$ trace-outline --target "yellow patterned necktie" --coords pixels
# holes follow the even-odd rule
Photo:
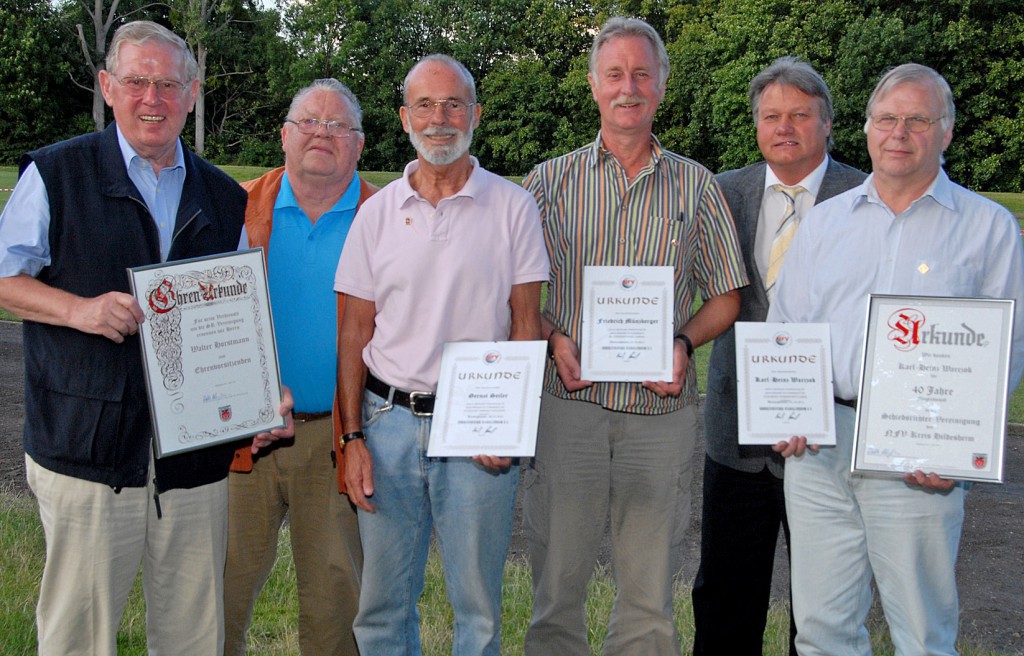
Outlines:
[[[796,210],[796,197],[807,190],[800,186],[788,186],[781,184],[775,184],[771,187],[785,196],[786,202],[785,214],[776,232],[772,242],[769,258],[769,264],[765,280],[769,302],[774,299],[776,281],[787,251],[792,241],[800,222],[800,217]]]

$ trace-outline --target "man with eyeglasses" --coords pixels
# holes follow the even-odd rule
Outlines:
[[[29,484],[37,497],[47,548],[36,614],[39,654],[116,654],[120,618],[140,565],[147,608],[147,642],[150,653],[189,655],[221,653],[223,633],[223,573],[226,543],[227,476],[234,445],[220,445],[153,460],[152,431],[137,331],[145,316],[130,290],[126,268],[231,251],[240,245],[246,194],[231,178],[184,148],[178,137],[198,93],[197,66],[184,40],[155,23],[141,21],[124,24],[114,35],[99,83],[116,120],[104,132],[85,135],[28,153],[21,161],[21,177],[0,219],[0,306],[24,318],[26,467]],[[252,452],[294,432],[289,427],[255,437]],[[282,413],[287,412],[291,396],[285,392]]]
[[[361,554],[355,510],[337,488],[339,479],[335,457],[332,412],[335,396],[338,326],[345,298],[333,292],[333,278],[344,242],[360,204],[378,190],[360,177],[355,170],[365,142],[361,127],[362,110],[354,94],[336,79],[320,79],[296,92],[280,132],[285,165],[242,185],[249,194],[246,216],[246,230],[250,247],[264,247],[282,380],[294,395],[295,440],[281,441],[254,457],[244,446],[237,451],[229,481],[228,553],[225,574],[225,654],[243,656],[254,604],[274,564],[280,527],[288,516],[299,601],[299,650],[304,654],[341,656],[358,654],[351,628],[358,605]]]
[[[883,74],[868,102],[864,130],[873,170],[865,183],[814,208],[804,221],[786,257],[768,321],[830,323],[831,331],[837,446],[808,449],[803,437],[781,442],[774,448],[791,459],[786,465],[785,494],[791,532],[793,609],[797,624],[797,648],[801,656],[837,656],[871,654],[870,640],[864,624],[871,602],[871,579],[876,581],[897,655],[954,655],[959,620],[955,570],[964,512],[965,485],[919,470],[897,478],[851,475],[850,465],[868,297],[871,293],[934,296],[1005,298],[1016,300],[1009,384],[1012,393],[1024,368],[1024,257],[1018,225],[1008,210],[950,181],[942,167],[943,153],[952,140],[955,110],[949,83],[933,69],[917,64],[903,64]]]
[[[612,547],[612,572],[617,589],[605,645],[605,654],[679,654],[680,646],[673,618],[673,546],[688,522],[694,441],[697,434],[697,389],[693,349],[716,337],[735,320],[740,306],[738,288],[747,284],[740,249],[726,202],[710,171],[693,161],[663,149],[651,129],[669,74],[668,56],[659,34],[644,21],[615,17],[606,22],[592,44],[588,80],[600,114],[601,131],[594,143],[536,166],[523,182],[540,207],[553,272],[542,324],[552,361],[546,372],[536,456],[525,477],[524,524],[533,576],[533,613],[525,641],[526,655],[589,655],[584,603],[608,517]],[[672,299],[674,372],[671,381],[593,382],[581,378],[580,347],[583,343],[584,266],[671,266],[675,291]],[[696,314],[692,309],[698,289],[705,301]]]
[[[472,76],[462,64],[448,56],[430,55],[414,65],[405,78],[400,118],[418,157],[405,168],[403,176],[364,203],[342,251],[334,288],[347,296],[340,341],[338,370],[348,497],[357,505],[364,558],[360,600],[354,630],[362,654],[421,654],[417,603],[421,595],[432,528],[436,535],[454,616],[453,653],[469,656],[500,655],[501,593],[504,565],[510,538],[519,468],[510,458],[495,454],[464,458],[427,458],[426,451],[443,347],[446,342],[540,339],[539,290],[549,271],[536,204],[522,188],[481,168],[468,150],[481,113]]]

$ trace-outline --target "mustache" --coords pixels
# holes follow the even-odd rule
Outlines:
[[[638,96],[624,96],[615,99],[612,101],[611,106],[613,108],[623,105],[646,105],[647,103],[646,99]]]

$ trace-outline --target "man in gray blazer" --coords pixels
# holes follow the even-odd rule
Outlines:
[[[716,339],[709,366],[705,410],[706,456],[703,483],[701,561],[692,592],[696,629],[693,654],[761,655],[779,525],[789,540],[783,489],[783,459],[766,446],[738,446],[738,434],[734,332],[732,326]],[[764,321],[774,292],[774,279],[800,218],[813,205],[861,183],[866,174],[829,158],[833,112],[831,93],[820,75],[808,64],[793,57],[781,57],[757,75],[750,83],[749,96],[764,161],[716,176],[732,213],[751,284],[741,290],[741,309],[738,321]]]

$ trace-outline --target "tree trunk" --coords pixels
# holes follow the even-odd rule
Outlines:
[[[98,78],[94,73],[93,85],[92,114],[96,132],[102,131],[105,127],[105,101],[102,95]]]
[[[194,146],[196,154],[203,155],[205,148],[205,94],[204,90],[206,75],[206,69],[207,49],[204,44],[200,43],[196,47],[198,68],[197,75],[200,84],[195,105],[195,142]]]
[[[87,64],[93,74],[93,91],[92,116],[96,131],[102,131],[105,126],[105,102],[102,95],[98,78],[98,73],[105,66],[107,34],[112,24],[120,0],[113,0],[108,13],[105,18],[103,8],[104,0],[94,0],[93,10],[89,14],[92,21],[94,36],[94,41],[92,49],[87,43],[82,25],[76,25],[80,46]]]

